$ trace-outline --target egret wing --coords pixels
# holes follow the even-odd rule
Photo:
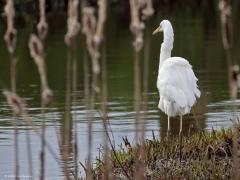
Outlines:
[[[198,90],[197,83],[197,79],[193,71],[191,66],[188,61],[183,58],[177,57],[171,57],[173,58],[168,58],[162,65],[159,70],[158,80],[157,84],[158,90],[159,88],[160,95],[172,102],[176,102],[180,107],[192,106],[195,102],[196,101],[196,97],[200,97],[200,91]]]

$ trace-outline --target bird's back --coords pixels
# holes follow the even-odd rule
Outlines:
[[[190,112],[191,108],[196,101],[196,98],[200,97],[200,92],[197,85],[197,79],[192,69],[192,67],[186,59],[179,57],[172,57],[167,59],[166,59],[160,67],[158,76],[157,85],[160,95],[159,108],[163,111],[170,116],[182,115],[186,114]]]

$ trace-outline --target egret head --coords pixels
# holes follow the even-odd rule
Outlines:
[[[156,28],[152,34],[153,35],[162,31],[166,28],[164,27],[168,27],[170,25],[171,27],[171,25],[170,21],[166,20],[163,20],[163,22],[162,20],[159,26],[159,27]]]

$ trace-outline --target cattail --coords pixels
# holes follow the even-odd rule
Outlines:
[[[8,103],[12,109],[13,113],[16,115],[21,115],[27,124],[32,127],[35,131],[36,132],[38,132],[38,130],[34,125],[32,119],[28,114],[26,110],[26,105],[22,99],[16,94],[7,90],[4,90],[3,93],[4,94],[6,98]],[[29,170],[30,176],[34,177],[33,176],[33,172],[32,157],[32,153],[30,141],[30,137],[28,131],[26,135],[27,141],[27,150],[28,156]],[[18,134],[17,125],[16,119],[14,119],[15,129],[15,141],[17,157],[18,160],[18,145],[17,134]],[[19,169],[17,160],[16,164],[17,168],[16,171],[16,176],[18,176],[18,171]]]
[[[32,120],[29,115],[26,109],[27,106],[26,105],[24,101],[16,94],[10,91],[6,90],[3,91],[3,96],[4,94],[6,98],[8,103],[12,109],[13,113],[17,115],[21,115],[29,126],[32,126],[35,131],[35,132],[39,132],[38,131],[36,127],[34,127]]]
[[[153,13],[152,5],[152,1],[150,0],[129,0],[130,2],[131,20],[130,29],[134,35],[135,37],[133,44],[135,50],[134,63],[134,110],[136,114],[135,116],[136,126],[136,139],[137,141],[139,136],[138,134],[139,126],[139,122],[141,118],[141,93],[140,74],[139,53],[143,46],[143,35],[145,27],[145,24],[143,20],[145,20],[150,17]],[[141,140],[142,146],[137,154],[135,158],[136,162],[136,166],[134,168],[134,179],[140,179],[138,180],[145,179],[144,171],[145,173],[145,167],[144,163],[145,155],[144,128],[141,128],[141,135],[142,133]]]
[[[131,18],[130,30],[132,31],[135,36],[135,40],[133,44],[136,50],[136,51],[140,51],[143,45],[143,30],[145,27],[144,23],[140,21],[140,5],[138,0],[130,0]]]
[[[223,43],[223,45],[225,49],[229,49],[230,47],[230,37],[231,25],[229,21],[231,16],[231,8],[229,0],[219,0],[219,6],[221,22],[222,29],[222,33],[223,39],[222,37]]]
[[[142,19],[145,20],[152,16],[154,12],[153,5],[152,4],[152,0],[142,0],[144,1],[142,7],[144,7],[142,10]]]
[[[40,164],[40,178],[41,180],[44,179],[45,175],[45,167],[44,169],[45,161],[45,147],[46,143],[45,136],[45,122],[44,115],[45,115],[43,107],[44,107],[50,104],[52,100],[53,96],[53,92],[50,89],[48,85],[47,78],[46,67],[44,59],[43,45],[41,40],[34,34],[33,33],[30,37],[29,44],[28,44],[30,51],[30,53],[36,64],[37,65],[41,81],[41,96],[42,116],[42,120],[41,131],[42,129],[41,137],[41,141]]]
[[[3,94],[6,96],[8,104],[11,106],[12,110],[15,114],[19,115],[23,112],[24,112],[25,107],[26,107],[24,103],[21,98],[14,93],[11,92],[7,90],[5,90],[4,89]]]
[[[33,33],[30,37],[29,44],[28,44],[30,51],[30,55],[31,53],[32,58],[36,59],[42,57],[43,55],[43,46],[41,40],[34,34]]]
[[[45,5],[45,0],[39,0],[39,4],[40,18],[39,23],[37,25],[38,34],[41,39],[45,39],[46,36],[48,31],[48,25],[46,21]]]
[[[102,42],[103,38],[104,25],[106,20],[106,0],[98,0],[98,8],[99,6],[98,15],[98,20],[97,24],[96,31],[94,38],[94,43],[95,41],[96,46],[100,46],[98,45]]]
[[[72,43],[73,39],[78,33],[80,29],[80,25],[78,21],[78,9],[79,1],[77,0],[69,0],[68,5],[68,11],[67,28],[67,34],[65,36],[65,42],[69,47]]]
[[[5,5],[5,9],[4,9],[7,16],[7,30],[5,34],[4,38],[7,43],[8,51],[12,54],[14,52],[16,45],[16,36],[17,32],[15,28],[14,27],[14,21],[15,13],[13,0],[7,0],[7,4]]]
[[[234,179],[238,179],[240,175],[240,167],[239,162],[240,164],[239,151],[239,122],[237,121],[236,112],[237,107],[236,104],[237,96],[237,92],[239,87],[240,77],[239,70],[239,66],[237,65],[235,65],[230,67],[230,75],[231,77],[230,82],[230,86],[232,101],[233,125],[233,133],[234,131],[233,138],[233,170],[234,168],[233,175]]]
[[[90,7],[84,7],[83,10],[83,33],[85,34],[86,38],[86,42],[89,54],[90,54],[92,60],[93,72],[95,74],[99,74],[100,70],[99,63],[98,64],[98,59],[100,56],[99,52],[97,51],[97,47],[94,45],[96,45],[94,40],[96,25],[97,24],[96,19],[94,15],[94,8]]]
[[[47,88],[45,88],[42,92],[42,96],[41,94],[43,103],[44,108],[46,106],[47,106],[52,102],[53,98],[53,93],[51,89]]]
[[[44,106],[49,105],[52,100],[53,96],[53,92],[50,89],[48,85],[47,78],[46,67],[45,62],[43,56],[43,47],[42,42],[36,35],[32,34],[30,37],[29,44],[30,53],[36,64],[37,65],[40,76],[41,81],[42,93],[42,99]]]
[[[103,39],[104,23],[105,25],[106,17],[106,0],[98,0],[98,7],[99,5],[98,12],[98,20],[96,20],[96,18],[94,14],[94,8],[90,7],[83,7],[82,14],[83,12],[83,32],[86,36],[86,41],[89,53],[91,57],[92,61],[93,69],[93,73],[95,74],[99,74],[100,70],[100,68],[98,60],[100,56],[99,49],[101,43]]]
[[[135,36],[135,40],[133,44],[137,52],[141,50],[143,45],[143,31],[145,27],[145,24],[143,20],[145,20],[149,18],[149,17],[153,15],[154,11],[152,7],[152,0],[130,0],[131,19],[130,30],[132,31]]]
[[[237,96],[238,88],[240,88],[240,79],[239,66],[237,65],[233,65],[231,68],[231,97],[232,95],[233,99],[237,99]]]

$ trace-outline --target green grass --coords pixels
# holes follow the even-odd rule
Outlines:
[[[232,178],[233,165],[232,156],[233,133],[231,129],[217,131],[213,130],[210,132],[206,131],[193,134],[183,138],[182,153],[182,159],[180,164],[180,150],[179,140],[176,136],[169,139],[165,138],[160,140],[156,139],[145,141],[145,146],[144,157],[140,157],[139,154],[140,150],[143,146],[138,144],[136,145],[121,146],[118,150],[112,149],[110,157],[111,161],[112,169],[111,173],[114,179],[130,179],[126,177],[126,171],[132,180],[134,169],[139,161],[143,162],[145,170],[144,176],[148,179],[201,179],[228,179]],[[98,159],[97,167],[93,170],[96,178],[101,179],[103,176],[104,163],[102,159]]]

